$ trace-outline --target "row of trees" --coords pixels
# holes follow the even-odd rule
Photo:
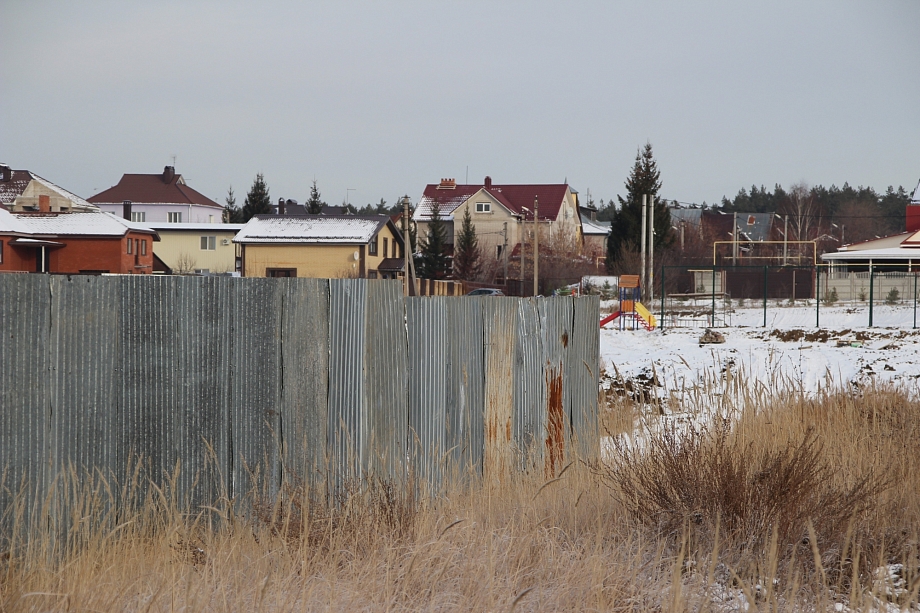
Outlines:
[[[720,205],[702,208],[729,213],[776,213],[774,224],[782,224],[782,232],[788,219],[789,240],[817,241],[823,251],[831,250],[839,246],[902,232],[905,228],[905,210],[911,195],[902,187],[890,187],[882,194],[869,187],[853,187],[846,183],[841,187],[809,186],[801,182],[785,189],[777,183],[771,192],[762,186],[739,190],[734,198],[723,197]],[[655,198],[654,219],[655,228],[656,264],[711,264],[713,236],[705,236],[705,230],[676,245],[676,233],[672,227],[667,201],[658,196],[662,183],[651,145],[647,143],[637,154],[634,165],[625,184],[626,197],[618,196],[618,206],[612,200],[598,209],[598,219],[612,222],[607,247],[607,268],[612,273],[629,273],[638,270],[642,194],[650,194]]]

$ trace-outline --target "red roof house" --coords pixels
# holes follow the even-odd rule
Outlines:
[[[89,202],[98,206],[101,210],[121,215],[126,206],[130,207],[131,221],[154,223],[221,223],[224,207],[187,185],[181,174],[176,174],[173,166],[166,166],[163,172],[158,174],[124,174],[118,184],[89,198]]]

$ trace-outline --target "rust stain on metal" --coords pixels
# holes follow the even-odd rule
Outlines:
[[[545,442],[546,449],[545,460],[545,472],[548,478],[554,478],[557,468],[561,468],[564,460],[564,426],[563,403],[563,377],[561,373],[555,374],[551,371],[547,371],[547,425],[546,429],[547,435]]]
[[[512,423],[510,419],[506,421],[505,427],[506,441],[511,441],[512,437]]]
[[[562,334],[561,338],[562,344],[564,348],[567,348],[569,339],[567,330]]]

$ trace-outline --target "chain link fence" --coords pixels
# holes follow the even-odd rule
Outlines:
[[[648,308],[656,315],[662,328],[687,327],[722,327],[736,325],[766,325],[790,307],[813,308],[813,316],[806,316],[812,325],[820,328],[822,312],[827,315],[830,309],[843,310],[858,326],[904,327],[906,309],[913,328],[917,328],[918,284],[919,271],[909,270],[903,265],[874,265],[851,269],[828,265],[808,266],[663,266],[655,283],[653,300],[646,299]]]

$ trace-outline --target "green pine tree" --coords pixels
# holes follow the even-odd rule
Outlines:
[[[224,211],[224,217],[225,223],[245,223],[242,210],[236,204],[236,200],[234,191],[231,184],[228,190],[228,194],[225,200],[226,204]]]
[[[447,254],[448,232],[446,224],[441,216],[439,203],[433,206],[426,239],[421,242],[420,254],[417,260],[417,274],[419,278],[438,279],[443,279],[447,277],[450,271],[450,259]]]
[[[454,277],[460,279],[469,281],[474,280],[478,277],[482,270],[481,253],[478,244],[478,240],[468,206],[464,208],[461,230],[457,237],[453,265]]]
[[[310,193],[310,198],[305,204],[308,214],[320,214],[325,204],[321,199],[321,195],[317,187],[317,182],[314,178]]]
[[[243,221],[247,222],[257,215],[269,214],[271,211],[271,202],[269,194],[269,189],[266,184],[262,173],[258,173],[249,192],[246,197],[242,211]]]
[[[654,200],[654,241],[656,249],[669,246],[673,239],[670,227],[670,215],[665,202],[656,196],[661,188],[660,174],[653,153],[651,144],[647,143],[644,148],[638,151],[633,168],[625,184],[627,191],[626,198],[618,196],[620,206],[615,212],[611,221],[611,229],[607,244],[607,268],[612,271],[624,250],[638,250],[641,240],[642,194],[650,194]]]

